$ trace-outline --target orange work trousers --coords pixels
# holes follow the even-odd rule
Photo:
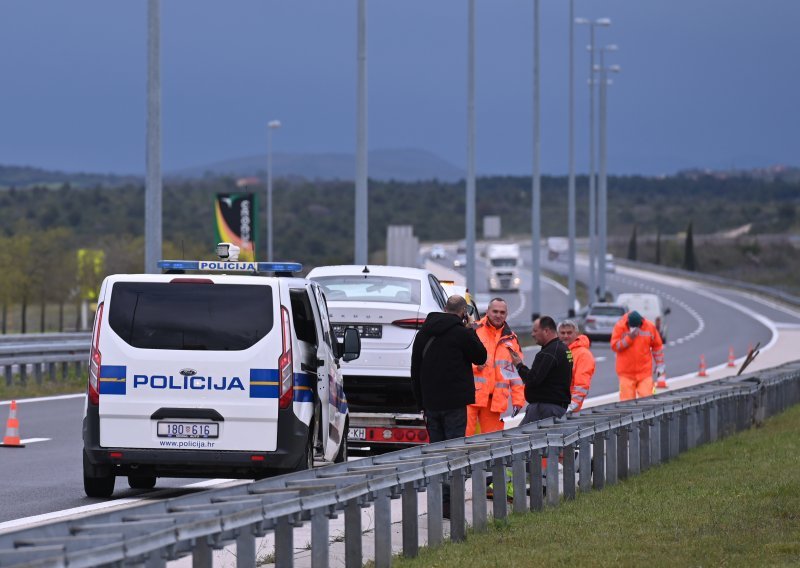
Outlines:
[[[639,377],[619,376],[619,395],[620,401],[631,400],[653,395],[653,390],[654,386],[652,376]]]
[[[471,436],[476,434],[476,425],[480,424],[480,433],[485,433],[503,430],[504,424],[500,419],[501,413],[491,411],[488,407],[482,407],[471,405],[467,405],[467,417],[466,436]]]

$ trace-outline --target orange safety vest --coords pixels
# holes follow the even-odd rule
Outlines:
[[[493,412],[502,413],[507,410],[509,396],[511,396],[513,405],[521,407],[525,405],[524,384],[512,361],[508,350],[512,350],[521,355],[521,351],[516,334],[505,324],[499,329],[494,327],[486,316],[476,323],[476,332],[487,351],[487,359],[485,364],[480,367],[473,365],[473,372],[475,384],[475,407],[487,407]]]
[[[571,402],[576,406],[575,411],[580,410],[587,395],[590,389],[592,377],[595,371],[595,359],[589,348],[590,346],[590,339],[585,335],[580,335],[568,346],[573,355],[573,370],[571,388]]]
[[[610,342],[611,348],[616,354],[616,371],[619,376],[633,378],[641,380],[653,376],[653,360],[658,367],[664,364],[663,347],[662,339],[654,325],[648,319],[643,319],[638,335],[632,338],[626,334],[630,331],[628,324],[628,314],[625,314],[614,326]]]

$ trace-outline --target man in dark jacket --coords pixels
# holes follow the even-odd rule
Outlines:
[[[555,321],[550,316],[542,316],[534,321],[532,335],[541,349],[536,355],[530,369],[524,365],[523,360],[514,353],[512,359],[525,385],[525,398],[529,404],[521,425],[553,416],[560,417],[564,415],[571,401],[570,387],[572,378],[572,355],[569,349],[559,338]]]
[[[467,405],[475,402],[475,388],[471,364],[481,365],[487,360],[487,352],[474,330],[468,327],[467,304],[463,297],[454,294],[448,299],[445,312],[430,312],[414,341],[411,364],[411,376],[414,395],[417,403],[424,413],[431,443],[465,436]]]

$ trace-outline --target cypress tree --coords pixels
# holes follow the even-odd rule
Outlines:
[[[687,270],[692,271],[696,271],[696,264],[693,240],[693,231],[692,222],[690,221],[688,226],[685,244],[684,267]]]
[[[657,230],[657,235],[655,253],[655,264],[660,266],[661,262],[661,239],[660,226]]]
[[[637,227],[638,226],[634,225],[631,237],[629,243],[627,257],[629,260],[636,261],[637,259]]]

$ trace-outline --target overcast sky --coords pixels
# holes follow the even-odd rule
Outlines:
[[[620,49],[606,60],[623,68],[609,89],[608,169],[612,173],[668,174],[687,167],[740,168],[777,164],[800,165],[800,0],[575,0],[575,16],[612,18],[612,27],[597,30],[598,46],[616,42]],[[163,170],[167,171],[266,152],[266,122],[278,118],[284,125],[273,137],[274,152],[354,152],[356,125],[356,0],[162,0]],[[143,173],[145,168],[146,0],[2,0],[0,8],[0,164],[98,172]],[[428,150],[460,167],[465,167],[467,0],[368,0],[369,149],[418,148]],[[530,174],[532,157],[532,0],[477,0],[477,169],[480,174]],[[562,175],[567,171],[568,0],[541,1],[542,172]],[[576,28],[576,157],[579,171],[588,164],[588,28]]]

